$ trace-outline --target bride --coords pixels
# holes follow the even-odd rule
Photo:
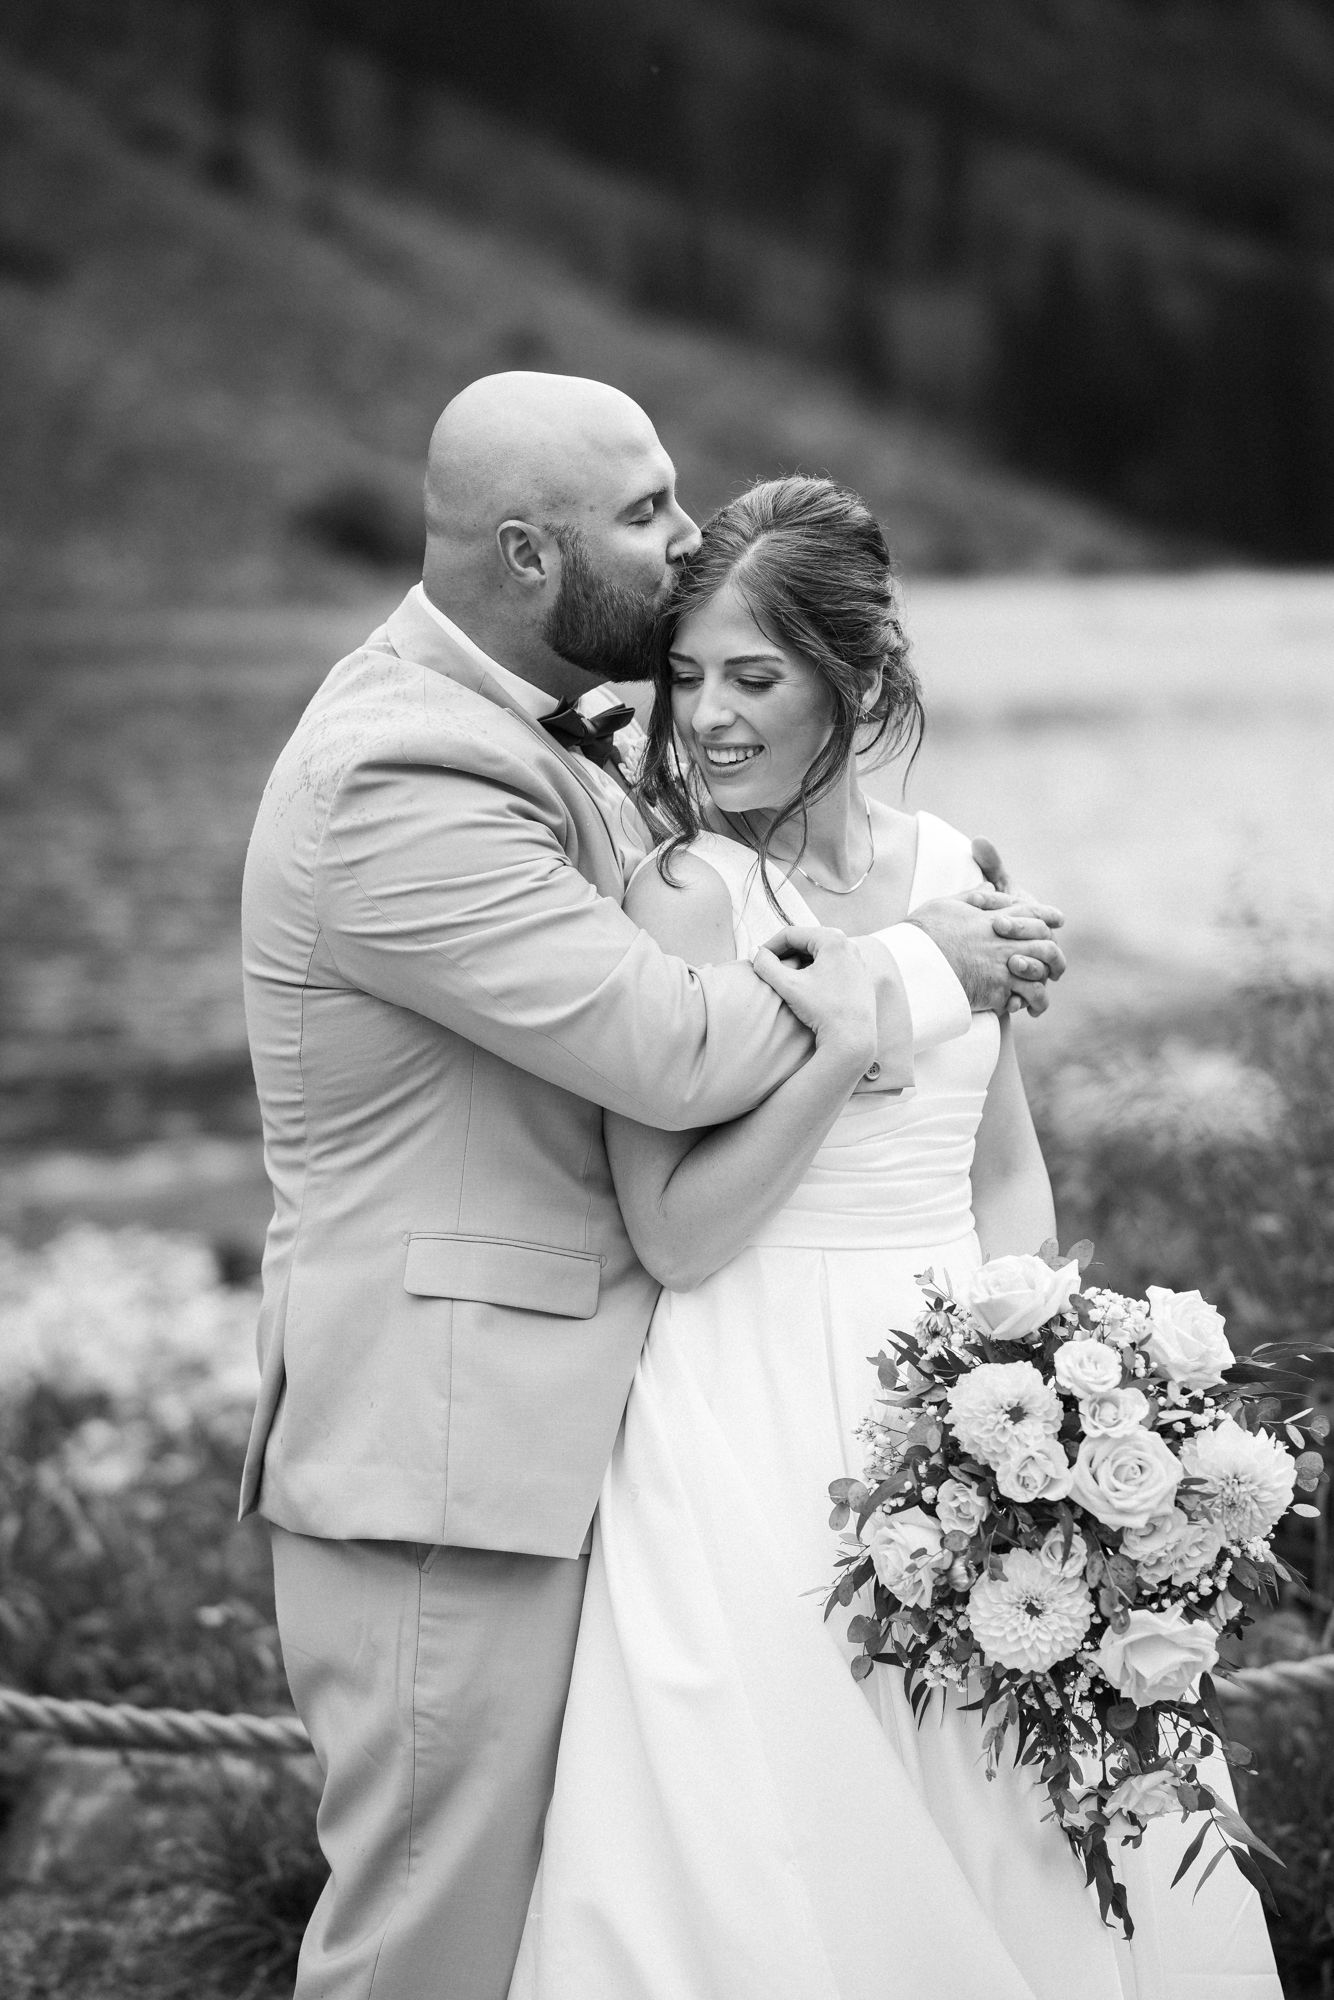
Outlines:
[[[1137,1927],[1130,1949],[1100,1922],[1096,1902],[1030,1774],[1008,1766],[987,1783],[976,1716],[932,1708],[918,1729],[893,1669],[853,1682],[844,1616],[822,1624],[822,1592],[836,1551],[824,1497],[830,1479],[862,1468],[854,1432],[876,1389],[870,1357],[921,1308],[915,1273],[963,1275],[988,1256],[1031,1250],[1055,1233],[1051,1196],[1005,1019],[979,1013],[964,1036],[918,1055],[915,1088],[897,1098],[853,1092],[874,1054],[871,987],[843,935],[871,932],[980,879],[965,838],[929,813],[905,814],[865,796],[857,755],[915,741],[922,717],[880,529],[858,497],[828,481],[792,477],[758,486],[713,516],[672,605],[641,782],[665,842],[634,879],[625,906],[666,948],[698,964],[745,955],[786,999],[791,992],[774,933],[815,955],[814,1053],[803,1069],[746,1118],[703,1134],[662,1133],[608,1115],[607,1135],[618,1195],[637,1254],[664,1286],[603,1490],[543,1859],[509,2000],[1279,2000],[1259,1901],[1229,1863],[1200,1892],[1168,1887],[1187,1834],[1163,1821],[1121,1862]]]

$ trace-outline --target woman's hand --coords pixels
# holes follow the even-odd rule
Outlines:
[[[755,954],[754,971],[814,1033],[818,1050],[846,1061],[853,1076],[860,1076],[876,1058],[878,1035],[876,998],[873,982],[859,951],[844,932],[828,926],[789,926]]]

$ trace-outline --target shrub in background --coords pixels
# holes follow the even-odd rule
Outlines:
[[[1203,1291],[1225,1314],[1234,1348],[1247,1349],[1260,1340],[1324,1338],[1334,1326],[1334,990],[1316,983],[1265,983],[1232,993],[1192,1035],[1110,1031],[1108,1056],[1059,1068],[1037,1084],[1034,1106],[1066,1236],[1089,1235],[1098,1247],[1093,1276],[1126,1291],[1139,1292],[1147,1282]]]
[[[0,1680],[30,1692],[159,1706],[265,1710],[290,1707],[277,1644],[267,1549],[262,1529],[234,1527],[238,1471],[254,1389],[255,1293],[222,1286],[212,1254],[203,1244],[144,1231],[76,1227],[35,1251],[0,1243]]]
[[[1333,1691],[1277,1704],[1262,1704],[1235,1713],[1236,1733],[1253,1749],[1256,1769],[1251,1775],[1237,1774],[1242,1813],[1284,1860],[1282,1870],[1260,1859],[1277,1906],[1269,1912],[1270,1932],[1288,2000],[1334,1995],[1334,1766],[1328,1753],[1334,1726]]]

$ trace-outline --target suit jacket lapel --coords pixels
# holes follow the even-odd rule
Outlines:
[[[411,591],[385,623],[390,639],[399,655],[444,674],[513,714],[550,754],[554,754],[575,777],[595,809],[598,822],[616,856],[616,843],[606,822],[606,803],[584,757],[565,751],[497,678],[487,672],[483,663],[457,644],[443,627],[422,608]]]

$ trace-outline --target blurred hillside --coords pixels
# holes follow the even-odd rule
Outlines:
[[[10,467],[0,511],[0,575],[11,607],[349,601],[408,577],[419,558],[418,477],[424,442],[441,403],[475,373],[516,364],[588,373],[618,381],[649,408],[676,458],[689,505],[704,512],[749,478],[789,466],[830,470],[862,487],[883,517],[906,571],[1099,570],[1153,566],[1205,549],[999,467],[953,423],[861,391],[829,356],[820,364],[746,331],[710,331],[664,311],[671,260],[637,300],[591,253],[628,255],[658,211],[617,174],[438,86],[408,93],[415,169],[406,174],[382,142],[396,130],[393,75],[379,62],[292,27],[298,17],[172,0],[88,7],[70,0],[16,1],[0,25],[0,412]],[[794,249],[772,271],[794,295],[812,274]],[[533,226],[559,209],[562,227]]]
[[[1327,561],[1334,553],[1334,16],[1326,0],[776,0],[567,0],[453,0],[305,1],[305,16],[407,71],[433,76],[628,176],[657,195],[656,231],[640,248],[640,283],[649,296],[838,360],[869,387],[942,412],[1016,463],[1071,481],[1152,518],[1217,534],[1269,557]],[[794,252],[804,268],[796,288],[780,280]]]
[[[575,0],[103,0],[8,0],[0,40],[29,71],[73,88],[131,153],[229,202],[253,247],[290,261],[289,316],[316,315],[326,344],[338,342],[345,306],[310,286],[309,239],[377,279],[379,314],[433,315],[435,376],[459,354],[461,290],[474,367],[508,336],[510,352],[573,367],[598,348],[650,390],[663,371],[661,328],[714,327],[733,344],[694,340],[695,380],[719,370],[742,437],[701,438],[703,453],[743,478],[792,448],[744,413],[796,401],[816,370],[860,422],[908,409],[970,443],[969,459],[1000,460],[1164,529],[1193,547],[1306,563],[1334,560],[1334,13],[1324,0],[936,0]],[[463,226],[480,231],[507,271],[460,286],[456,245]],[[984,537],[927,530],[934,565],[995,561]],[[54,270],[50,249],[18,228],[8,267],[29,285]],[[593,324],[534,310],[528,281],[581,302]],[[52,183],[41,162],[19,185],[39,218]],[[755,348],[802,361],[802,374],[771,375]],[[179,270],[141,273],[180,298]],[[203,202],[196,229],[206,243],[216,232]],[[410,210],[416,225],[410,252],[398,222]]]

